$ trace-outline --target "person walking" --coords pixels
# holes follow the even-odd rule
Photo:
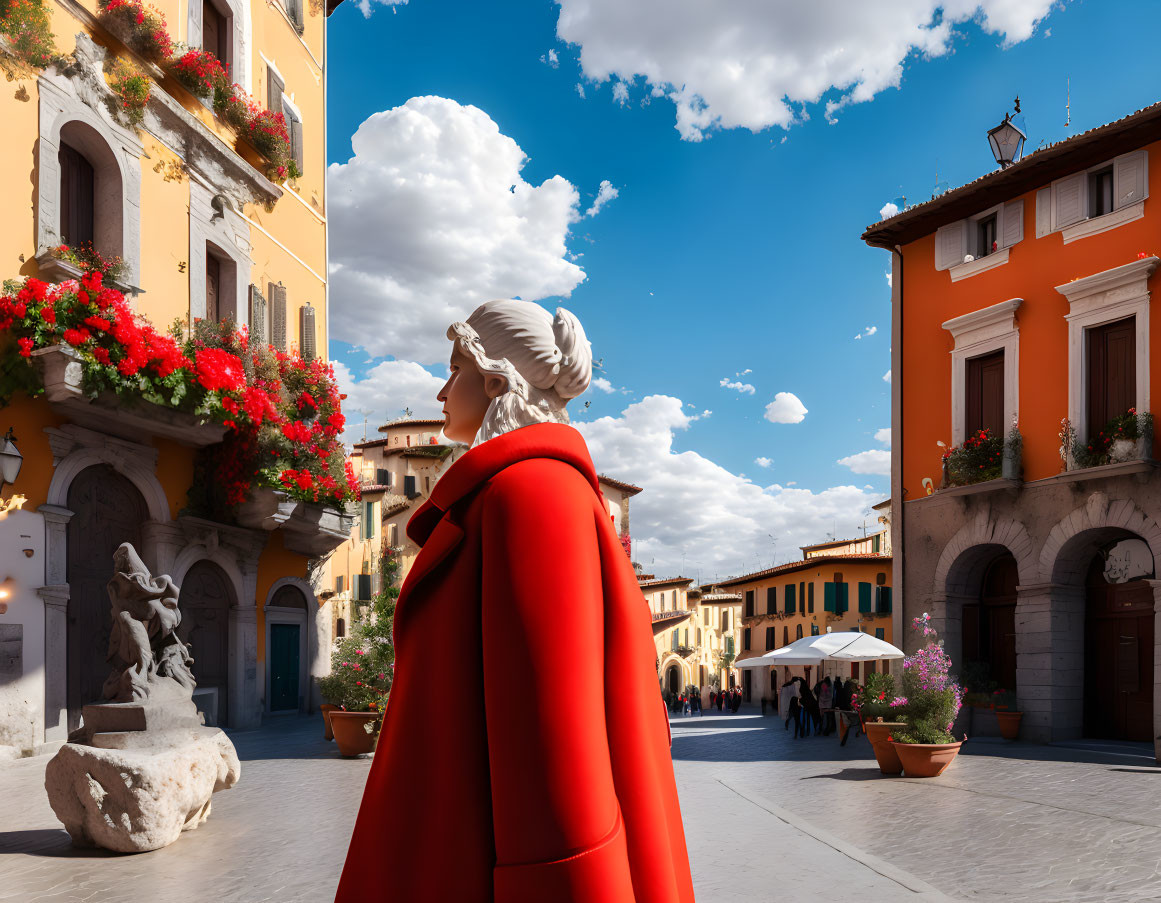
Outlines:
[[[701,697],[700,688],[697,688],[697,692],[691,694],[692,715],[701,716]]]
[[[761,713],[764,718],[767,714],[767,699],[764,693],[761,698]]]
[[[793,711],[792,706],[792,701],[798,697],[798,688],[793,678],[788,678],[779,690],[779,715],[784,721],[784,729],[788,730]]]
[[[692,705],[689,693],[682,695],[682,713],[683,717],[688,717],[692,715]]]
[[[821,683],[819,695],[819,702],[820,712],[823,712],[824,716],[823,728],[822,732],[824,736],[828,735],[833,732],[835,728],[833,708],[833,693],[830,678],[826,676]]]

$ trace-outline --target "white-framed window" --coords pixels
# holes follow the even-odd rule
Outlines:
[[[1038,238],[1061,231],[1064,244],[1115,228],[1144,217],[1144,202],[1148,196],[1148,152],[1142,149],[1123,154],[1084,170],[1056,180],[1049,186],[1038,191],[1036,197],[1036,233]]]
[[[1022,198],[985,209],[977,214],[940,227],[935,236],[935,266],[937,270],[949,270],[953,282],[1007,263],[1010,248],[1022,241],[1024,234],[1024,202]]]
[[[1155,255],[1055,287],[1069,302],[1069,311],[1066,315],[1069,336],[1068,417],[1079,438],[1085,439],[1096,424],[1089,423],[1089,354],[1093,330],[1132,320],[1133,362],[1135,389],[1135,407],[1142,412],[1150,411],[1149,300],[1148,280],[1161,260]]]
[[[972,364],[998,352],[1002,353],[1003,432],[1007,431],[1018,416],[1019,404],[1018,376],[1019,372],[1018,352],[1019,348],[1016,312],[1023,301],[1018,297],[943,322],[942,327],[951,333],[953,338],[951,411],[952,419],[952,445],[959,445],[965,438],[969,416],[969,377],[976,369]]]

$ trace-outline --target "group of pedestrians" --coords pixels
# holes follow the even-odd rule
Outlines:
[[[691,687],[692,692],[684,693],[676,697],[675,701],[674,710],[679,712],[684,716],[703,716],[705,708],[727,713],[737,713],[742,701],[742,694],[736,689],[718,691],[707,688],[696,689]]]
[[[829,676],[821,679],[811,689],[803,677],[791,677],[780,688],[778,700],[780,714],[788,731],[793,721],[795,739],[812,735],[829,735],[837,729],[835,711],[839,711],[840,717],[852,710],[851,699],[857,687],[853,680],[844,681],[838,676],[832,682]],[[846,731],[842,730],[844,745]]]

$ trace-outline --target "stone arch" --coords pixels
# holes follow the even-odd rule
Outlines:
[[[667,679],[670,667],[677,666],[680,676],[681,686],[679,687],[678,692],[684,689],[685,686],[693,683],[688,662],[680,656],[670,653],[663,658],[660,665],[660,672],[663,687],[668,688],[668,683]]]
[[[308,580],[297,577],[283,577],[273,582],[266,594],[263,607],[265,626],[265,711],[269,713],[279,711],[308,711],[313,704],[314,679],[329,672],[328,652],[330,644],[329,611],[320,607],[312,586]],[[285,701],[274,700],[274,693],[284,691],[277,668],[280,664],[273,660],[272,653],[276,630],[281,625],[298,626],[300,630],[298,650],[299,664],[297,675],[299,704],[288,708]],[[287,590],[294,590],[300,593],[304,607],[275,605],[275,601]]]
[[[230,659],[237,657],[233,615],[238,606],[238,581],[222,564],[205,555],[183,568],[179,591],[179,607],[183,616],[177,632],[181,641],[192,644],[193,671],[198,683],[195,699],[207,714],[207,722],[221,727],[230,722]]]
[[[933,590],[937,595],[947,593],[968,594],[979,589],[973,585],[973,572],[978,570],[980,565],[1005,550],[1011,553],[1016,560],[1021,584],[1036,583],[1040,568],[1034,554],[1033,544],[1023,524],[1008,517],[992,517],[990,509],[984,508],[952,537],[941,554],[935,572]]]
[[[166,495],[151,466],[156,459],[156,450],[141,446],[141,455],[126,455],[124,447],[130,443],[115,443],[111,441],[74,448],[54,468],[47,496],[47,504],[67,509],[67,500],[69,488],[76,477],[87,468],[99,464],[107,464],[131,481],[141,493],[145,501],[150,519],[159,522],[167,522],[170,518],[169,504]]]
[[[1113,540],[1136,536],[1147,543],[1155,561],[1161,561],[1161,527],[1129,499],[1110,500],[1105,492],[1093,493],[1082,506],[1075,509],[1053,527],[1041,551],[1038,570],[1040,583],[1073,586],[1083,585],[1088,562],[1099,547]]]

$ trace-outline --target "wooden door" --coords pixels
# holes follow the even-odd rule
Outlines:
[[[67,608],[67,690],[68,728],[71,732],[79,726],[83,705],[98,701],[102,695],[102,685],[112,669],[107,660],[112,607],[105,587],[113,574],[113,553],[122,542],[130,542],[141,552],[141,526],[148,514],[142,495],[131,482],[108,465],[97,465],[83,471],[72,481],[67,498],[68,508],[74,512],[67,529],[67,579],[71,590]]]
[[[228,725],[229,667],[229,613],[231,605],[231,595],[228,578],[219,566],[207,561],[201,561],[194,564],[187,573],[180,587],[179,603],[182,619],[177,632],[180,639],[190,645],[190,653],[193,659],[192,672],[199,688],[217,687],[217,726]]]
[[[1018,570],[1015,558],[1006,552],[987,566],[983,576],[979,602],[964,604],[962,616],[962,659],[964,663],[979,662],[988,664],[990,679],[1001,688],[1016,691],[1015,613],[1017,597]]]
[[[203,0],[203,49],[210,51],[217,57],[225,69],[228,63],[226,41],[228,22],[213,3],[208,0]]]
[[[270,651],[271,661],[271,711],[293,711],[299,709],[299,678],[300,626],[296,624],[272,624],[270,631],[271,647]]]
[[[213,323],[219,322],[220,318],[220,284],[221,268],[220,261],[214,256],[206,254],[206,320]]]
[[[1088,373],[1087,388],[1087,424],[1090,438],[1102,430],[1110,419],[1136,407],[1136,362],[1135,317],[1125,319],[1087,330]]]
[[[1154,609],[1152,589],[1144,579],[1118,584],[1108,584],[1103,576],[1104,559],[1097,554],[1090,567],[1087,584],[1085,664],[1084,729],[1086,737],[1151,742],[1153,738],[1153,677]]]
[[[95,235],[95,206],[94,202],[95,176],[93,167],[81,153],[67,144],[61,144],[58,155],[61,174],[60,240],[74,248],[87,244],[93,244]]]
[[[971,436],[983,429],[988,430],[992,436],[1005,435],[1004,413],[1004,353],[1002,349],[993,353],[970,359],[966,362],[966,387],[965,436]]]

